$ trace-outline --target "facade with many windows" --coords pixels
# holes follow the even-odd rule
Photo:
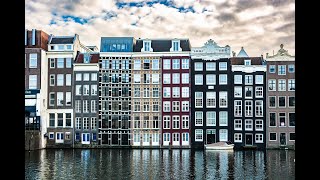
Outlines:
[[[131,87],[132,75],[131,71],[132,55],[132,48],[134,47],[119,51],[112,49],[108,51],[108,47],[103,46],[100,48],[105,50],[104,52],[100,52],[99,69],[99,129],[98,142],[100,146],[109,147],[129,147],[131,139],[131,93],[132,89]],[[107,42],[108,38],[104,38],[103,41]],[[114,37],[109,40],[115,41]],[[133,41],[133,38],[130,39]],[[131,46],[133,46],[132,42]]]
[[[94,147],[98,144],[97,135],[98,137],[99,99],[98,90],[99,80],[98,76],[99,70],[99,53],[83,53],[78,55],[73,65],[73,94],[74,116],[73,120],[75,137],[74,142],[74,147]]]
[[[250,57],[246,56],[230,57],[232,73],[231,79],[232,85],[231,90],[232,100],[230,105],[231,107],[231,122],[232,134],[231,141],[235,144],[235,148],[257,148],[261,149],[265,148],[266,142],[266,88],[265,84],[266,80],[266,66],[262,57]],[[242,54],[246,54],[242,47]]]
[[[72,101],[73,81],[73,63],[76,57],[78,51],[81,52],[92,52],[92,51],[80,43],[79,37],[76,33],[74,36],[50,36],[48,44],[47,61],[47,89],[47,97],[45,100],[48,108],[45,116],[47,123],[47,147],[73,147],[73,142],[74,138],[73,129],[74,125],[73,121],[74,115],[73,113],[74,109],[74,105]]]
[[[267,92],[267,133],[268,137],[267,142],[267,148],[293,148],[295,141],[295,56],[290,55],[287,50],[283,49],[283,44],[281,44],[280,48],[276,54],[272,56],[267,55],[266,59],[267,63],[267,81],[266,81],[268,89]]]
[[[150,51],[161,54],[160,62],[161,66],[161,82],[160,97],[162,97],[161,108],[160,110],[161,114],[160,118],[161,124],[161,137],[160,135],[161,146],[165,148],[188,148],[191,146],[190,139],[190,72],[189,68],[190,64],[190,43],[188,39],[162,39],[160,40],[151,40],[149,52]],[[148,41],[144,41],[144,46],[147,46],[146,50],[148,51]]]
[[[45,99],[46,94],[43,86],[45,86],[44,80],[45,76],[42,75],[46,73],[46,56],[47,46],[49,35],[43,31],[34,29],[30,30],[25,29],[25,34],[25,149],[40,149],[45,148],[46,144],[46,140],[44,136],[46,132],[46,123],[43,118],[45,110],[43,102],[41,99]]]
[[[192,147],[197,148],[204,148],[205,145],[217,142],[230,140],[230,106],[230,90],[231,86],[230,79],[230,63],[228,58],[230,57],[230,46],[220,47],[214,41],[210,39],[203,47],[196,48],[192,48],[191,55],[191,88],[191,111],[190,115],[191,135],[191,139]]]
[[[143,46],[143,42],[150,41],[148,40],[142,40],[140,39],[136,41],[137,44],[135,48],[131,65],[132,73],[132,78],[131,85],[132,89],[131,94],[132,102],[131,100],[132,108],[131,124],[132,132],[132,140],[131,145],[134,147],[139,147],[143,146],[148,147],[160,147],[161,127],[161,67],[161,59],[159,54],[156,54],[150,51],[150,47]]]

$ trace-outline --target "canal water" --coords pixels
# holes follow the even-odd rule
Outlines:
[[[295,151],[291,150],[277,150],[255,151],[248,150],[244,151],[210,151],[183,149],[166,150],[136,149],[133,150],[127,149],[48,149],[28,152],[25,153],[25,179],[74,179],[78,180],[87,179],[132,179],[136,180],[177,179],[197,179],[201,180],[206,179],[276,179],[286,180],[295,179]]]

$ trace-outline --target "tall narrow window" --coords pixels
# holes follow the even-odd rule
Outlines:
[[[29,75],[29,89],[37,89],[37,75]]]
[[[206,99],[207,97],[206,102],[206,104],[208,108],[215,107],[216,107],[216,92],[206,92]]]
[[[66,74],[66,86],[71,86],[71,74]]]
[[[195,92],[195,107],[202,107],[203,105],[203,92]]]
[[[71,92],[66,92],[66,106],[71,106]]]
[[[29,68],[37,68],[37,54],[35,53],[33,54],[29,54]]]
[[[195,126],[202,126],[203,124],[203,112],[201,111],[195,111]]]
[[[234,116],[239,117],[243,116],[242,115],[242,100],[235,100],[234,103]]]
[[[228,126],[228,112],[226,111],[220,111],[219,114],[219,126]]]
[[[189,59],[182,59],[182,69],[189,69]]]
[[[221,91],[219,93],[219,106],[222,107],[228,107],[228,102],[227,104],[228,101],[227,96],[227,92]]]
[[[207,111],[207,118],[206,116],[207,120],[206,122],[207,126],[216,126],[216,112],[214,111]]]

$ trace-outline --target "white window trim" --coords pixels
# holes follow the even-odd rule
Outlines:
[[[194,70],[197,71],[203,71],[203,63],[201,62],[195,62],[194,65]],[[202,68],[201,69],[197,69],[196,63],[197,64],[202,64]]]
[[[234,130],[242,130],[243,129],[242,126],[243,128],[242,123],[242,119],[234,119]],[[236,128],[236,123],[235,122],[236,120],[240,120],[241,122],[241,128]]]
[[[245,119],[245,127],[244,126],[245,130],[246,131],[253,131],[253,120],[251,119]],[[252,121],[251,122],[251,129],[248,129],[246,126],[247,125],[246,120]]]
[[[269,65],[269,70],[268,68],[269,73],[273,73],[271,74],[276,73],[276,65]],[[273,66],[274,68],[274,72],[270,72],[270,67]]]
[[[219,71],[226,71],[228,68],[228,63],[226,62],[219,62]],[[223,64],[221,63],[226,64],[226,68],[225,69],[221,68],[221,64]]]
[[[240,142],[241,144],[242,140],[242,135],[244,134],[240,133],[234,133],[234,142]],[[236,135],[241,135],[241,140],[236,140],[235,136],[236,138]]]
[[[288,141],[293,142],[295,142],[295,140],[290,140],[290,134],[294,133],[296,132],[289,132],[289,133],[288,137],[289,135]]]
[[[267,87],[269,92],[270,91],[277,91],[277,83],[276,79],[269,79],[268,82]],[[276,83],[274,84],[275,86],[273,90],[270,90],[269,87],[270,81],[274,81]]]
[[[278,114],[278,119],[277,119],[279,122],[279,126],[277,127],[283,128],[288,127],[288,118],[286,112],[282,112],[284,111],[276,113]],[[280,117],[280,113],[284,113],[285,114],[284,118],[285,116],[285,122],[284,126],[281,126],[280,119],[281,115]]]
[[[268,127],[277,127],[277,112],[268,112]],[[275,126],[270,126],[270,113],[274,113],[275,115]]]
[[[195,85],[203,85],[203,74],[196,74],[195,76]],[[200,77],[201,75],[202,79],[202,82],[201,83],[196,81],[197,78],[196,77]]]
[[[263,139],[263,134],[257,133],[255,135],[255,143],[263,143],[264,142]],[[262,141],[259,140],[258,142],[257,137],[257,135],[262,135]]]
[[[270,141],[276,142],[278,138],[277,137],[277,132],[269,132],[269,140]],[[272,137],[270,135],[271,133],[275,133],[276,135],[276,139],[275,140],[271,140],[270,138]]]
[[[201,106],[197,106],[196,103],[196,99],[197,101],[196,95],[195,95],[194,99],[195,97],[195,108],[202,108],[203,106],[203,92],[198,92],[202,94],[202,99],[201,97],[202,101],[202,105]],[[196,94],[196,92],[194,93]]]
[[[253,85],[253,75],[245,75],[245,81],[245,85]],[[250,83],[251,82],[246,82],[247,78],[246,77],[251,77],[252,82]]]
[[[271,108],[276,108],[277,106],[277,100],[276,96],[269,96],[268,99],[268,107]],[[275,101],[275,106],[273,107],[270,106],[270,97],[274,97]]]
[[[195,129],[195,136],[194,139],[195,137],[195,142],[203,142],[203,129]],[[197,139],[196,136],[197,138],[196,134],[196,130],[201,130],[202,132],[202,139]]]
[[[263,98],[264,94],[263,93],[263,86],[256,86],[255,89],[255,97],[258,98]],[[262,95],[261,96],[257,96],[257,90],[258,88],[262,88]]]
[[[288,79],[287,88],[288,91],[294,92],[296,90],[290,90],[289,86],[289,82],[290,80],[294,80],[295,83],[295,79]]]
[[[49,132],[49,136],[48,137],[49,139],[54,140],[55,139],[55,135],[54,132]],[[50,135],[54,135],[53,136],[51,139],[50,136]]]
[[[295,106],[290,106],[290,97],[294,97],[295,99],[295,96],[288,96],[288,100],[287,105],[288,103],[288,108],[295,108]]]
[[[286,65],[278,65],[278,75],[282,75],[280,76],[285,75],[286,75],[286,71],[287,69]],[[280,66],[284,66],[285,73],[283,74],[279,74],[280,70]]]
[[[255,122],[255,131],[264,131],[264,129],[263,120],[261,119],[256,119]],[[257,129],[257,121],[262,121],[262,129]]]
[[[264,83],[264,76],[259,74],[255,75],[255,84],[258,84],[263,85]],[[257,77],[260,76],[262,77],[262,82],[257,82]]]
[[[282,92],[287,90],[287,83],[285,79],[278,79],[278,91]],[[285,87],[284,90],[280,90],[280,81],[286,82],[284,84]]]
[[[242,93],[243,95],[242,89],[243,91],[242,86],[234,86],[234,97],[237,97],[242,98]],[[235,92],[236,92],[236,88],[239,89],[241,89],[241,94],[240,95],[236,95]]]
[[[278,96],[278,97],[277,101],[278,99],[277,103],[278,101],[277,105],[278,104],[278,108],[285,108],[286,108],[287,105],[286,102],[287,104],[286,100],[286,96]],[[279,105],[280,104],[279,101],[280,97],[284,97],[285,99],[285,106],[281,106],[281,107]]]
[[[216,69],[216,64],[217,63],[213,62],[207,62],[206,65],[206,71],[215,71]],[[210,69],[208,68],[208,64],[209,64],[215,64],[214,67],[215,65],[215,68],[214,69]]]
[[[219,77],[219,85],[227,85],[228,83],[228,78],[227,74],[220,74]],[[221,77],[226,77],[226,82],[221,82]]]
[[[203,111],[195,111],[195,123],[194,121],[195,125],[196,126],[203,126]],[[196,121],[197,118],[196,117],[197,112],[201,112],[202,117],[201,115],[202,123],[201,124],[197,124]]]

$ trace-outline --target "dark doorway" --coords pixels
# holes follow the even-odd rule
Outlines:
[[[206,137],[207,141],[207,144],[211,144],[216,142],[216,134],[215,130],[207,130],[207,139]]]
[[[118,145],[118,134],[112,134],[112,145]]]
[[[286,133],[280,133],[280,145],[286,145]]]
[[[246,138],[245,141],[245,145],[253,145],[253,135],[251,134],[246,134],[245,137]]]
[[[108,134],[102,134],[102,144],[108,144]]]
[[[122,134],[121,137],[121,144],[124,145],[129,145],[128,142],[128,134]]]

